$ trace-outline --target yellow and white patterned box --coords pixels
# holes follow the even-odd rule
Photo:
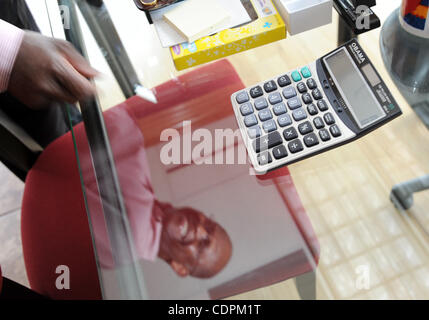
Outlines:
[[[286,38],[286,28],[283,20],[271,0],[250,0],[257,14],[258,18],[250,23],[240,27],[224,30],[214,35],[202,38],[193,43],[185,43],[174,46],[170,48],[173,60],[177,70],[182,70],[199,65],[257,47]]]

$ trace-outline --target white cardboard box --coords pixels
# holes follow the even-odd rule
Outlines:
[[[332,0],[272,0],[285,22],[290,35],[294,35],[322,26],[332,22],[332,6],[333,8]]]

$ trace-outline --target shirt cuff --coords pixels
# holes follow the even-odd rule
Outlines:
[[[24,31],[0,19],[0,93],[1,93],[7,90],[11,73],[19,50],[21,45],[24,34]]]

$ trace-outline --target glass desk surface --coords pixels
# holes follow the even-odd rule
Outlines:
[[[391,90],[403,112],[402,116],[359,140],[289,166],[262,177],[252,176],[248,161],[220,164],[240,157],[241,139],[222,139],[216,132],[238,129],[229,99],[231,93],[310,63],[336,48],[338,16],[334,11],[332,24],[214,62],[180,72],[175,71],[168,49],[161,48],[155,29],[131,1],[104,0],[106,6],[69,13],[80,23],[86,53],[92,65],[103,73],[97,80],[98,104],[103,111],[103,118],[95,105],[81,104],[84,121],[73,129],[103,297],[107,299],[121,298],[154,299],[183,298],[304,299],[427,299],[429,295],[429,257],[428,246],[429,214],[429,190],[414,194],[414,205],[408,210],[397,210],[389,198],[393,185],[429,174],[429,137],[427,129],[394,85],[383,63],[379,45],[380,28],[359,37],[359,41]],[[105,18],[108,11],[124,47],[113,46],[112,52],[120,62],[126,51],[138,79],[117,80],[105,60],[111,54],[102,44],[112,36]],[[138,97],[125,97],[123,88],[133,80],[154,91],[159,104],[153,104]],[[49,2],[49,28],[57,37],[63,37],[60,18],[53,2]],[[399,6],[399,1],[379,2],[374,11],[385,21],[388,15]],[[114,72],[134,76],[119,64]],[[203,150],[201,141],[209,142]],[[98,25],[98,37],[93,34]]]

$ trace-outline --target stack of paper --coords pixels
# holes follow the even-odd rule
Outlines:
[[[241,3],[241,0],[196,0],[200,5],[193,5],[194,1],[192,0],[188,0],[151,12],[151,17],[159,38],[163,47],[170,47],[178,44],[197,40],[203,37],[250,22],[251,18]],[[227,14],[229,18],[224,21],[213,28],[206,29],[198,34],[196,39],[189,39],[166,21],[164,17],[165,15],[169,16],[169,13],[178,9],[190,2],[194,8],[187,11],[195,16],[190,18],[187,13],[188,21],[196,21],[208,13],[215,12],[210,7],[216,6],[223,15]],[[196,28],[191,26],[190,30],[199,30],[204,23],[196,23]],[[221,15],[217,14],[212,16],[211,21],[218,20]],[[204,9],[198,8],[203,5]],[[194,31],[190,31],[189,34],[190,34]],[[212,25],[216,23],[211,22]]]
[[[164,20],[168,23],[190,42],[193,42],[208,34],[210,34],[230,20],[230,16],[227,10],[226,10],[215,0],[188,0],[163,15]]]

